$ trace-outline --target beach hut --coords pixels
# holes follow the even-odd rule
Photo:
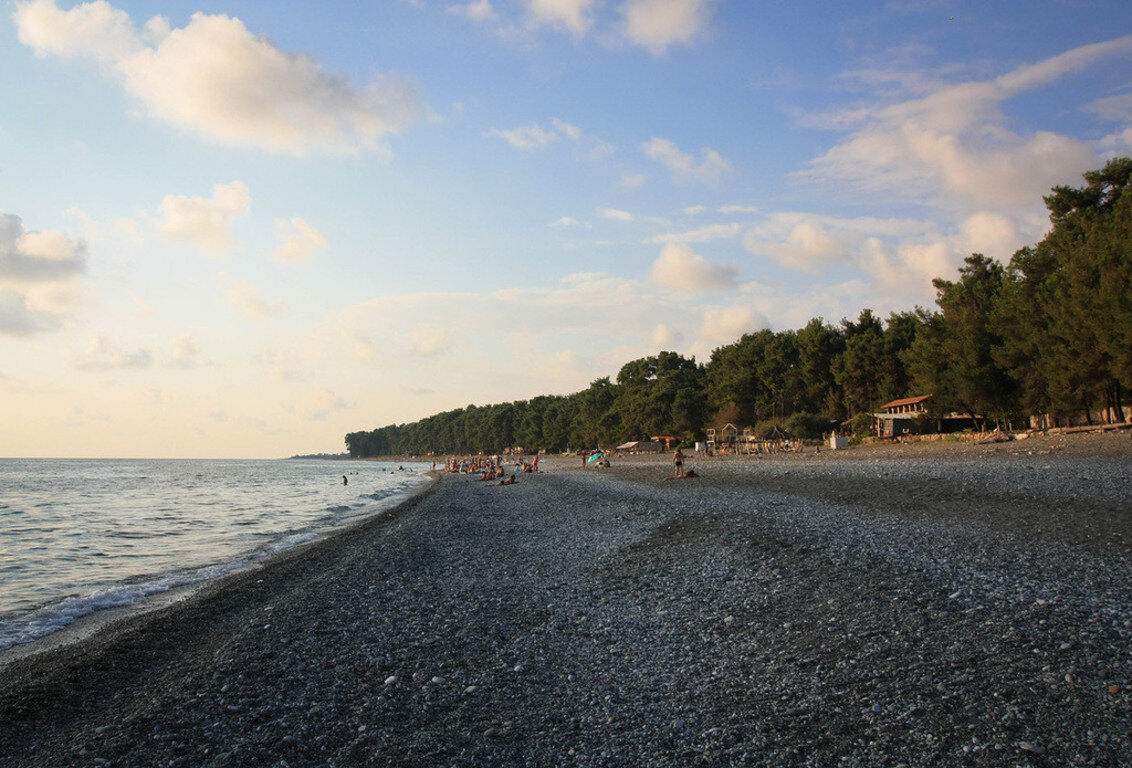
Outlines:
[[[890,438],[912,433],[916,431],[917,421],[927,413],[926,406],[927,401],[931,399],[933,395],[929,394],[920,396],[896,399],[881,406],[881,413],[873,413],[874,431],[878,436]]]
[[[663,443],[648,440],[630,441],[617,446],[615,450],[622,453],[660,453],[663,449]]]
[[[718,428],[709,428],[707,431],[707,438],[708,446],[713,450],[722,450],[733,449],[738,439],[739,429],[733,423],[728,423]]]

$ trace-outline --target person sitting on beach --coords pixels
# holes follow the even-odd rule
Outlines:
[[[507,477],[499,482],[499,485],[513,485],[516,481],[516,477],[512,474]]]

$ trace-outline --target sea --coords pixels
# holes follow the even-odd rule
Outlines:
[[[286,460],[0,459],[0,651],[49,635],[90,614],[112,608],[135,606],[170,590],[216,578],[396,505],[425,483],[430,464],[341,460],[298,459]]]

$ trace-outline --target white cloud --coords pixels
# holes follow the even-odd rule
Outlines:
[[[706,22],[707,10],[707,0],[627,0],[624,6],[624,35],[629,41],[647,48],[655,55],[663,54],[669,46],[677,43],[688,44],[698,36]]]
[[[212,199],[168,195],[161,202],[161,211],[164,217],[160,230],[163,235],[172,240],[190,242],[211,253],[221,253],[234,245],[228,231],[228,226],[234,218],[246,215],[250,204],[250,196],[245,185],[238,181],[225,185],[215,185]]]
[[[582,131],[578,126],[568,123],[558,118],[553,118],[552,123],[557,130],[563,135],[574,142],[580,141],[582,137]]]
[[[102,63],[155,118],[221,143],[295,154],[318,152],[349,154],[364,151],[385,151],[380,140],[414,122],[421,110],[413,88],[390,77],[378,78],[366,88],[357,89],[342,75],[328,71],[306,55],[281,50],[266,38],[252,34],[239,19],[220,14],[194,13],[186,27],[172,29],[165,17],[153,16],[139,32],[128,14],[101,0],[81,4],[70,10],[60,10],[54,0],[17,1],[13,15],[21,41],[41,56],[90,59]]]
[[[763,240],[754,232],[748,234],[744,241],[748,250],[755,255],[770,255],[782,264],[793,268],[811,272],[816,272],[825,264],[845,256],[847,248],[841,238],[833,236],[814,221],[803,221],[794,225],[784,241],[776,242]]]
[[[417,325],[410,335],[413,350],[416,354],[426,357],[436,357],[448,351],[453,343],[452,335],[444,325],[427,323]]]
[[[489,136],[502,138],[509,144],[517,149],[528,151],[543,149],[555,143],[559,137],[555,132],[546,130],[536,124],[523,126],[512,129],[493,129],[488,132]]]
[[[731,266],[726,266],[709,262],[684,243],[669,243],[662,248],[660,255],[649,270],[648,281],[652,284],[683,293],[695,293],[727,290],[735,287],[738,276],[738,268]]]
[[[899,193],[904,199],[930,199],[977,209],[1005,212],[1032,205],[1053,186],[1075,177],[1096,163],[1096,144],[1047,131],[1022,133],[1011,130],[999,106],[1008,100],[1107,58],[1132,54],[1132,35],[1101,43],[1079,47],[1029,66],[1024,66],[995,79],[934,87],[925,95],[888,105],[857,107],[833,117],[832,124],[856,129],[847,138],[813,161],[809,175],[828,185],[833,179],[853,182],[859,190],[880,190]]]
[[[701,159],[698,164],[693,156],[683,153],[673,141],[663,138],[655,137],[642,144],[642,149],[649,158],[661,163],[671,171],[674,179],[679,183],[695,182],[711,184],[720,181],[731,169],[731,164],[716,151],[704,148],[701,153]]]
[[[683,335],[669,327],[669,325],[664,323],[658,323],[653,329],[650,338],[651,345],[656,349],[669,349],[678,344],[683,340]]]
[[[1132,122],[1132,93],[1123,93],[1096,100],[1085,108],[1103,119],[1121,122]]]
[[[714,345],[733,342],[745,333],[756,330],[761,327],[770,327],[765,318],[758,314],[753,307],[745,305],[731,305],[733,306],[710,307],[703,310],[697,334],[703,342]]]
[[[533,26],[546,26],[570,33],[577,37],[583,36],[592,24],[590,12],[594,0],[526,0],[529,23]]]
[[[274,379],[287,382],[301,380],[303,376],[298,369],[300,362],[296,356],[287,352],[280,352],[269,349],[264,349],[252,355],[252,361],[266,368]]]
[[[453,14],[465,16],[477,22],[484,22],[495,18],[495,12],[490,0],[476,0],[475,2],[453,5],[448,8],[448,12]]]
[[[250,319],[262,319],[276,316],[284,312],[285,308],[281,303],[266,300],[261,298],[259,289],[244,280],[232,278],[222,273],[217,277],[226,285],[225,295],[230,304],[243,316]]]
[[[310,398],[310,405],[307,410],[307,417],[312,420],[317,421],[325,420],[331,413],[354,408],[354,404],[348,402],[342,397],[329,389],[323,388]]]
[[[20,216],[0,212],[0,333],[24,336],[60,329],[70,321],[79,299],[77,279],[86,270],[86,243],[72,240],[57,231],[27,231]]]
[[[735,223],[718,224],[706,225],[689,231],[674,233],[669,233],[655,236],[650,240],[655,243],[682,243],[705,242],[720,239],[726,239],[738,237],[742,231],[742,225]]]
[[[278,260],[292,263],[307,260],[316,252],[326,247],[327,243],[323,235],[307,222],[300,218],[296,217],[289,220],[276,220],[276,229],[282,245],[274,252]]]
[[[178,337],[172,342],[171,350],[165,360],[164,364],[169,367],[188,369],[196,368],[202,364],[201,349],[198,343],[192,336],[186,334]]]
[[[100,335],[92,338],[84,351],[72,354],[72,366],[79,370],[89,372],[104,372],[113,370],[149,368],[152,364],[153,356],[149,350],[141,349],[131,352],[122,351],[105,336]]]
[[[551,223],[548,225],[552,228],[565,228],[581,226],[581,223],[575,218],[567,216],[564,216]]]
[[[635,221],[637,217],[630,212],[618,209],[609,208],[599,209],[598,214],[603,218],[609,220],[627,222]]]
[[[633,190],[641,188],[645,184],[648,179],[648,175],[628,172],[622,172],[620,178],[620,185],[626,189]]]
[[[720,213],[726,214],[741,213],[757,213],[759,209],[756,206],[732,204],[722,206],[717,209]]]
[[[26,231],[20,216],[0,212],[0,284],[31,284],[66,280],[79,274],[85,269],[86,247],[83,243],[73,241],[57,231]]]

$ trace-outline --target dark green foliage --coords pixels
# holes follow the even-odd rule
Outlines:
[[[993,351],[1002,345],[1002,340],[991,318],[1003,288],[1004,270],[1000,264],[980,254],[973,254],[966,259],[958,283],[936,278],[937,303],[942,311],[929,316],[909,349],[908,362],[918,389],[933,394],[933,406],[937,409],[959,411],[976,419],[991,415],[1000,418],[1012,407],[1017,383],[996,360]]]
[[[833,430],[837,425],[837,421],[821,415],[810,413],[795,413],[786,421],[785,430],[793,437],[804,439],[820,439]]]
[[[1054,227],[1038,245],[1018,250],[1007,267],[976,253],[967,258],[956,282],[936,279],[937,309],[891,314],[884,324],[868,309],[835,327],[816,317],[798,331],[756,331],[713,351],[706,366],[669,351],[625,363],[614,382],[603,377],[578,393],[443,412],[415,422],[346,435],[349,455],[495,452],[520,445],[529,452],[589,448],[662,435],[698,440],[708,426],[760,424],[770,434],[779,426],[795,437],[816,438],[847,418],[854,436],[869,433],[872,413],[886,401],[911,395],[933,394],[921,431],[934,430],[937,417],[953,410],[1006,423],[1025,414],[1077,415],[1103,405],[1119,418],[1132,376],[1132,158],[1116,158],[1100,170],[1085,173],[1085,187],[1056,186],[1045,200]]]

